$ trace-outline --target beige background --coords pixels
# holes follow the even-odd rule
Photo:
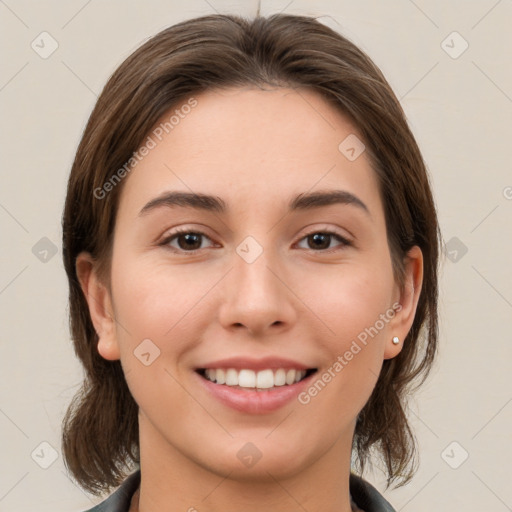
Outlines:
[[[512,490],[508,465],[512,457],[511,329],[512,325],[512,170],[510,161],[512,105],[512,4],[510,0],[447,1],[438,0],[342,1],[262,1],[261,13],[325,14],[324,22],[350,38],[370,55],[385,74],[403,105],[432,175],[446,249],[441,278],[441,353],[432,376],[411,405],[410,417],[420,445],[421,465],[415,478],[407,487],[383,493],[399,511],[512,511]],[[99,92],[114,69],[149,36],[180,20],[217,11],[255,15],[258,2],[195,0],[190,2],[77,0],[64,2],[0,0],[2,55],[0,86],[2,160],[0,197],[1,257],[0,263],[1,353],[0,426],[1,432],[0,511],[82,511],[100,500],[86,496],[67,476],[60,453],[60,425],[65,409],[81,380],[81,368],[74,356],[67,329],[67,284],[61,260],[61,217],[67,177],[80,136]],[[383,475],[378,471],[366,476],[383,492]],[[40,54],[52,49],[52,38],[59,47],[45,59]]]

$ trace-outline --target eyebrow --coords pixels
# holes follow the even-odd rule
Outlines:
[[[169,191],[163,193],[159,196],[149,201],[139,212],[140,217],[158,208],[165,207],[183,207],[213,212],[224,213],[228,210],[226,203],[219,197],[200,193]],[[365,203],[352,193],[342,190],[327,190],[300,194],[296,196],[289,202],[288,207],[289,211],[296,211],[307,210],[337,204],[352,205],[367,213],[371,217],[369,210]]]

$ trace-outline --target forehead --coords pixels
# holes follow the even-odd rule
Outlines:
[[[193,97],[194,103],[186,100],[166,113],[150,132],[145,142],[150,149],[129,174],[121,195],[120,209],[141,209],[147,201],[166,190],[174,190],[212,194],[222,197],[228,205],[235,203],[256,206],[288,204],[289,198],[297,194],[318,189],[340,188],[364,198],[366,204],[379,201],[376,178],[364,151],[357,159],[349,159],[339,146],[344,141],[362,139],[356,127],[342,114],[317,93],[305,89],[295,90],[283,88],[264,90],[253,88],[234,88],[221,90],[207,91]]]

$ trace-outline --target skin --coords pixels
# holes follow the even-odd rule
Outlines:
[[[116,219],[110,291],[98,278],[91,256],[83,252],[77,259],[77,270],[99,339],[98,351],[106,360],[120,359],[132,394],[138,404],[142,477],[139,508],[142,512],[198,510],[202,512],[255,511],[297,512],[299,505],[310,511],[350,512],[349,481],[351,447],[357,415],[370,397],[384,360],[395,357],[403,346],[391,343],[394,335],[404,340],[413,323],[423,276],[422,252],[415,246],[406,257],[406,285],[403,292],[394,280],[377,178],[364,153],[351,162],[337,149],[342,139],[358,132],[347,119],[315,93],[307,90],[239,88],[197,94],[198,105],[125,177]],[[323,390],[306,405],[294,400],[272,413],[255,415],[235,411],[213,398],[197,381],[194,369],[202,363],[230,356],[280,356],[297,360],[324,373],[364,330],[372,325],[398,301],[403,306]],[[201,192],[222,198],[230,208],[226,214],[182,208],[160,208],[139,217],[139,212],[148,201],[169,190]],[[353,205],[337,204],[304,211],[287,212],[288,201],[299,193],[333,189],[348,190],[366,204],[370,214]],[[205,233],[195,254],[188,254],[183,236],[158,246],[177,227]],[[250,265],[236,253],[237,246],[250,234],[261,246],[264,252]],[[149,339],[160,349],[160,356],[146,367],[133,353],[142,340]],[[262,458],[251,468],[242,465],[236,453],[249,441],[260,450]],[[307,235],[332,229],[353,243],[347,247],[333,236],[319,250]]]

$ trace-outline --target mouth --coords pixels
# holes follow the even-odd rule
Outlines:
[[[196,373],[209,382],[225,387],[249,391],[269,391],[286,388],[302,381],[306,379],[317,372],[317,368],[304,369],[284,368],[268,368],[257,371],[250,369],[237,369],[236,368],[200,368],[196,369]]]

